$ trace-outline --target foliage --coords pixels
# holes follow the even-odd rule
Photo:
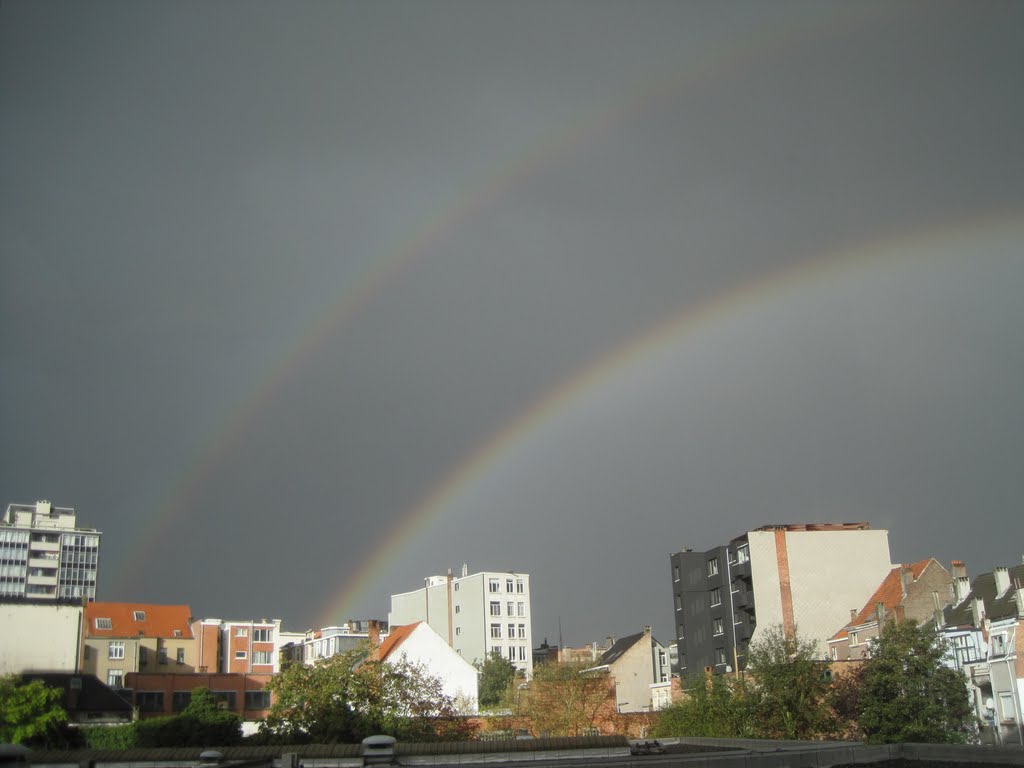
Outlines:
[[[67,714],[60,704],[63,694],[61,690],[48,687],[38,679],[24,684],[17,676],[0,677],[0,743],[35,745],[46,745],[67,721]]]
[[[90,749],[128,749],[136,746],[136,738],[135,723],[127,723],[122,725],[106,726],[91,726],[80,729],[86,746]]]
[[[753,710],[759,734],[762,738],[789,739],[817,739],[832,735],[836,729],[836,722],[829,695],[831,682],[827,663],[817,656],[817,644],[796,634],[788,637],[780,625],[765,629],[759,639],[750,646],[747,655],[748,668],[753,673],[756,683],[753,687]]]
[[[686,736],[729,738],[747,738],[755,735],[752,719],[752,700],[743,681],[723,676],[694,676],[687,681],[686,698],[659,712],[653,735],[658,738]]]
[[[929,626],[920,626],[910,620],[886,623],[879,638],[872,640],[871,657],[863,669],[859,694],[859,724],[870,743],[919,742],[961,743],[967,740],[970,730],[972,711],[963,675],[942,663],[946,649],[943,639]]]
[[[495,650],[483,661],[475,664],[479,674],[478,693],[479,704],[481,708],[494,707],[499,705],[507,699],[510,688],[516,677],[516,666]]]
[[[292,664],[271,680],[267,687],[275,694],[275,700],[261,730],[266,740],[281,739],[292,742],[357,742],[371,734],[388,734],[405,741],[427,741],[466,738],[470,732],[465,720],[457,716],[454,702],[443,693],[441,682],[419,666],[404,661],[384,662],[368,659],[369,645],[319,661],[315,665]]]
[[[534,678],[524,689],[518,690],[513,713],[522,720],[521,726],[527,728],[536,736],[574,736],[587,735],[595,730],[602,715],[615,715],[614,691],[610,679],[604,671],[588,670],[589,665],[581,663],[552,663],[539,665],[534,668]]]

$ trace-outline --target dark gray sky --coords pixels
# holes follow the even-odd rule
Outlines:
[[[1024,215],[1024,4],[1017,2],[249,2],[183,3],[3,1],[0,24],[0,501],[67,504],[104,533],[101,599],[190,603],[196,616],[279,617],[294,630],[351,617],[385,617],[389,596],[449,567],[528,571],[533,577],[534,635],[578,644],[652,624],[665,641],[671,628],[670,552],[715,546],[751,527],[776,522],[865,520],[889,530],[893,561],[963,558],[972,574],[1018,561],[1024,551],[1024,399]]]

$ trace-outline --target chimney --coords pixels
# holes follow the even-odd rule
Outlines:
[[[996,588],[996,596],[1000,597],[1006,593],[1010,586],[1008,569],[1005,567],[996,567],[993,572],[993,576]]]
[[[1017,615],[1019,619],[1024,617],[1024,586],[1023,588],[1019,579],[1015,583],[1016,588],[1015,591],[1015,599],[1017,610]]]
[[[463,578],[468,576],[469,575],[468,570],[468,563],[464,562],[462,565],[461,571],[461,575]]]
[[[856,620],[859,613],[857,609],[850,609],[850,624],[853,624]]]
[[[953,585],[954,591],[955,605],[958,605],[964,601],[971,590],[971,585],[968,577],[966,576],[956,578]]]
[[[914,583],[914,577],[912,569],[909,565],[901,565],[901,572],[900,570],[901,580],[902,596],[904,597],[907,595],[909,586]]]
[[[877,621],[879,628],[883,625],[886,617],[886,610],[884,602],[878,602],[876,605],[876,615]]]
[[[986,616],[985,607],[983,602],[980,598],[975,597],[971,604],[971,608],[974,628],[981,629]]]
[[[967,570],[963,561],[959,560],[953,560],[951,563],[951,574],[954,579],[963,578],[967,578]]]
[[[380,633],[380,621],[372,619],[367,621],[368,636],[371,643],[375,646],[379,646],[381,642]]]
[[[650,635],[651,633],[651,629],[650,625],[644,625],[643,630],[643,634],[646,635]]]

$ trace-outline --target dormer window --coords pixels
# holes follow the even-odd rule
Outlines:
[[[98,630],[112,630],[112,618],[103,618],[99,617],[95,619],[95,628]]]
[[[173,632],[174,637],[182,637],[182,630],[178,629],[174,629]]]
[[[146,620],[146,614],[144,610],[133,610],[133,617],[134,621],[140,622]]]

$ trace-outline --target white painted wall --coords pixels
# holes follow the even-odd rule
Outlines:
[[[448,645],[446,640],[423,621],[416,628],[387,658],[385,662],[393,662],[403,658],[413,664],[423,665],[428,673],[441,681],[444,693],[462,706],[465,713],[474,713],[478,711],[478,671],[467,661]]]
[[[83,608],[77,605],[45,605],[14,603],[0,603],[0,626],[5,631],[0,631],[0,675],[21,674],[27,671],[38,671],[73,672],[78,671],[78,650]]]

